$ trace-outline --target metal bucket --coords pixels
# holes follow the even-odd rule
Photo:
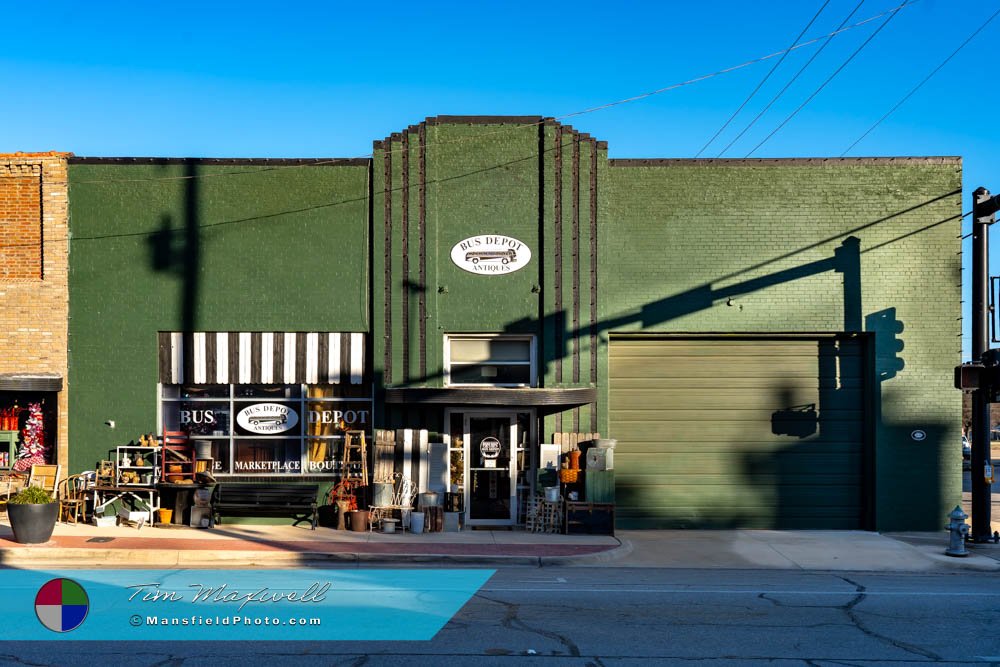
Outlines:
[[[350,513],[350,522],[352,531],[363,532],[368,530],[369,516],[369,512],[366,510],[359,510]]]
[[[377,482],[373,484],[374,488],[373,493],[373,506],[388,506],[392,504],[393,484],[390,483]]]
[[[426,492],[424,493],[420,493],[418,497],[418,505],[421,507],[430,507],[438,505],[438,492]]]
[[[555,502],[559,500],[559,486],[552,486],[550,487],[545,487],[545,501]]]
[[[212,459],[212,442],[205,440],[194,440],[195,459]]]

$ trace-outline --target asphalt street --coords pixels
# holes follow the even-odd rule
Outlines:
[[[183,665],[187,667],[245,667],[249,658],[258,664],[305,665],[586,665],[595,667],[690,663],[754,665],[1000,664],[1000,578],[991,573],[964,572],[925,574],[777,571],[509,567],[500,569],[432,641],[420,642],[106,642],[4,642],[0,647],[0,662],[5,665]]]

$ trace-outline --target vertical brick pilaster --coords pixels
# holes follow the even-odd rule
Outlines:
[[[68,290],[68,269],[67,154],[53,153],[18,154],[0,154],[0,373],[35,373],[56,374],[63,378],[64,389],[58,396],[57,434],[46,439],[57,442],[56,462],[68,467],[67,372]]]

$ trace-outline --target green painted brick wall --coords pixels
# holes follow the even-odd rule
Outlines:
[[[539,382],[545,387],[590,385],[589,331],[590,305],[590,155],[595,143],[564,125],[560,139],[554,123],[508,122],[441,122],[432,119],[376,144],[373,165],[373,343],[376,374],[387,386],[418,385],[437,387],[443,384],[444,335],[451,333],[534,333],[538,344]],[[531,263],[510,274],[490,276],[469,273],[451,263],[451,247],[470,236],[497,234],[516,238],[532,250]],[[439,411],[394,409],[387,409],[382,426],[442,428]],[[555,430],[591,430],[591,411],[585,406],[574,419],[572,412],[546,418],[543,437]],[[420,135],[425,141],[424,164],[426,279],[419,284]],[[561,160],[561,261],[562,309],[556,307],[556,154]],[[574,282],[580,283],[578,323],[574,332],[572,289]],[[419,298],[426,299],[425,339],[420,341]],[[574,380],[572,354],[577,345],[581,353],[579,377]],[[579,232],[574,239],[572,217],[574,195],[578,204]],[[421,350],[426,358],[426,369],[418,367]],[[572,168],[574,151],[578,156],[578,174]],[[389,324],[385,316],[386,299],[389,304]],[[407,219],[404,239],[404,197]],[[392,224],[386,237],[387,215]],[[405,152],[408,171],[403,170]]]
[[[157,331],[368,331],[368,167],[364,163],[352,165],[267,166],[183,164],[151,165],[81,164],[70,165],[70,325],[69,329],[70,465],[73,470],[89,469],[113,447],[157,428]],[[113,432],[103,424],[108,418],[117,421]],[[188,271],[192,257],[198,264]],[[198,285],[192,293],[184,285]]]
[[[938,530],[945,514],[961,500],[960,441],[961,398],[952,386],[953,367],[961,362],[961,165],[957,159],[671,162],[645,166],[637,162],[613,163],[601,174],[601,318],[609,332],[720,332],[724,333],[864,331],[873,333],[878,381],[872,406],[875,419],[875,521],[877,530]],[[859,240],[860,284],[850,281],[845,297],[845,274],[837,271],[837,251],[849,236]],[[924,429],[930,436],[921,443],[909,438],[913,429]],[[606,404],[608,385],[601,383],[602,404]]]
[[[699,161],[608,161],[606,151],[578,137],[571,128],[547,124],[429,122],[408,129],[408,276],[402,272],[403,134],[393,135],[376,148],[373,170],[373,342],[376,372],[382,372],[384,344],[390,344],[392,373],[385,384],[440,386],[445,332],[533,332],[539,340],[540,381],[545,387],[589,385],[589,239],[590,151],[597,151],[598,263],[597,430],[608,435],[607,345],[610,333],[648,332],[797,333],[853,331],[871,333],[877,386],[872,399],[876,528],[881,529],[936,529],[944,513],[960,499],[960,460],[957,455],[961,397],[951,387],[951,371],[960,361],[960,160],[950,159]],[[532,266],[500,279],[466,274],[450,263],[449,249],[463,237],[493,232],[514,236],[532,247]],[[426,140],[426,283],[415,284],[418,258],[419,132]],[[436,410],[390,409],[383,416],[382,426],[443,428]],[[563,430],[591,431],[588,407],[544,418],[541,437]],[[559,248],[563,302],[556,307],[556,151],[561,149],[562,242]],[[426,300],[426,373],[420,373],[417,303],[421,289]],[[385,247],[385,152],[390,154],[392,230]],[[577,255],[581,310],[579,328],[572,327],[573,255]],[[575,178],[580,227],[578,240],[570,234]],[[916,444],[908,436],[915,427],[929,432],[928,440]],[[572,350],[580,350],[580,377],[573,380]],[[571,174],[571,151],[579,150],[580,171]],[[382,306],[388,290],[391,322],[387,330]],[[402,328],[404,300],[408,303],[406,337]],[[385,261],[391,267],[387,291]]]
[[[960,362],[961,162],[953,159],[608,162],[606,149],[569,128],[553,124],[428,122],[377,144],[372,165],[280,169],[198,165],[199,175],[244,171],[243,175],[168,181],[160,177],[189,175],[186,166],[73,165],[70,172],[71,260],[70,366],[72,466],[88,467],[124,434],[152,430],[156,413],[155,331],[183,328],[183,229],[192,212],[198,224],[198,289],[193,316],[195,330],[371,330],[376,386],[442,385],[444,334],[464,332],[534,333],[539,341],[540,381],[545,387],[590,385],[590,354],[597,354],[597,430],[608,436],[608,336],[640,331],[669,333],[864,332],[871,334],[878,382],[871,405],[874,422],[876,529],[937,529],[943,514],[960,499],[959,394],[951,388],[951,369]],[[490,233],[513,236],[532,248],[531,264],[497,279],[469,274],[450,263],[449,250],[464,237]],[[590,154],[596,153],[598,252],[598,346],[590,349]],[[424,427],[441,431],[439,410],[384,410],[376,404],[376,427]],[[544,418],[541,437],[563,430],[591,431],[588,407]],[[561,305],[556,302],[556,152],[561,152]],[[419,281],[421,186],[425,209],[425,281]],[[408,224],[404,272],[402,210],[405,181]],[[573,327],[572,287],[579,280],[579,324]],[[420,135],[424,136],[425,181],[419,180]],[[580,221],[578,238],[570,231],[574,200]],[[931,437],[917,444],[908,435],[917,427]],[[120,430],[111,436],[102,423],[115,418]],[[579,352],[579,379],[573,375],[572,350]],[[427,306],[422,343],[419,300]],[[386,197],[393,222],[386,239]],[[576,174],[570,169],[574,152],[581,158]],[[387,345],[392,373],[384,376]],[[386,297],[392,322],[385,326]],[[372,196],[369,239],[369,177]]]

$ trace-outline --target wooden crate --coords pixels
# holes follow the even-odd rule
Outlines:
[[[560,533],[562,525],[562,501],[549,501],[539,498],[533,498],[529,502],[526,518],[526,531],[537,533]]]
[[[615,513],[615,504],[609,503],[575,502],[567,501],[565,508],[565,518],[563,532],[567,534],[577,533],[600,534],[614,535]]]

